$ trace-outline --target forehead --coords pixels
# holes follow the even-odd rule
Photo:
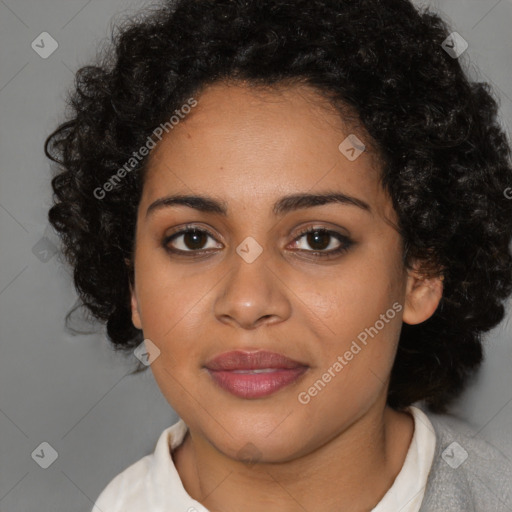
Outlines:
[[[284,194],[310,192],[329,189],[342,191],[373,203],[376,211],[389,209],[389,200],[380,185],[380,164],[371,144],[362,127],[347,122],[329,102],[313,89],[303,85],[258,89],[242,84],[218,83],[207,87],[196,99],[197,104],[161,141],[151,153],[145,178],[143,202],[150,202],[167,193],[207,193],[241,205],[263,206]],[[365,143],[367,149],[355,160],[349,160],[338,147],[353,133]]]

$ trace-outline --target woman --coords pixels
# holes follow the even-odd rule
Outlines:
[[[241,510],[460,511],[512,510],[512,466],[502,453],[443,415],[482,361],[481,335],[503,318],[503,301],[512,292],[512,203],[503,193],[512,180],[510,147],[497,119],[497,106],[486,84],[469,82],[458,61],[463,43],[436,14],[417,11],[409,1],[261,0],[178,0],[122,27],[104,60],[79,70],[70,119],[48,138],[46,152],[61,168],[53,180],[55,201],[48,218],[61,234],[82,302],[103,322],[113,346],[138,356],[142,370],[150,366],[158,385],[180,420],[161,433],[154,452],[129,467],[109,483],[95,503],[95,511]],[[412,405],[423,400],[427,410]]]

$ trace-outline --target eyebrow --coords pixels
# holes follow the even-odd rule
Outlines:
[[[273,206],[272,213],[276,216],[281,216],[292,211],[330,204],[340,204],[354,206],[359,208],[369,213],[372,213],[371,207],[364,201],[355,197],[339,192],[326,192],[315,194],[301,193],[285,196],[279,199]],[[218,214],[224,216],[228,216],[228,209],[226,203],[211,197],[199,195],[170,195],[156,200],[149,206],[146,212],[146,217],[158,210],[178,205],[185,206],[195,209],[202,212]]]

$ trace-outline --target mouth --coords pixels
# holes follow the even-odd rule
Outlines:
[[[309,369],[309,366],[291,359],[281,354],[265,351],[252,352],[234,351],[221,354],[205,364],[206,369],[215,383],[221,388],[240,398],[249,399],[261,398],[273,394],[294,382]]]

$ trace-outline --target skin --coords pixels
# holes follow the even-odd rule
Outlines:
[[[390,199],[380,185],[377,160],[369,149],[350,162],[337,147],[352,132],[363,141],[369,137],[346,126],[334,109],[313,90],[305,86],[282,87],[273,91],[254,90],[242,83],[217,83],[203,90],[193,111],[161,141],[151,154],[138,211],[134,259],[135,281],[132,290],[132,321],[161,351],[150,367],[165,398],[190,428],[183,442],[172,455],[186,491],[211,511],[276,511],[319,510],[369,511],[381,500],[402,467],[414,430],[413,416],[386,407],[387,391],[402,322],[419,323],[433,315],[443,292],[440,279],[421,279],[418,264],[407,270],[402,264],[402,239],[391,223],[398,221]],[[275,351],[308,365],[308,371],[291,385],[260,399],[240,399],[217,386],[203,366],[211,357],[233,349]],[[396,301],[404,307],[308,404],[299,403],[298,394],[308,390],[366,328],[372,326]],[[331,203],[274,215],[271,206],[284,195],[338,191],[368,203],[371,212],[350,204]],[[227,216],[176,205],[146,211],[153,202],[170,194],[205,195],[226,203]],[[333,236],[320,243],[299,233],[301,228],[323,227],[349,237],[353,243],[345,252],[329,259],[314,254],[314,250],[327,253],[343,244]],[[183,234],[167,246],[189,252],[179,256],[165,251],[164,239],[189,224],[212,233],[195,239]],[[250,235],[264,251],[250,264],[237,254],[236,248]],[[248,442],[255,446],[255,463],[247,464],[243,458]],[[193,248],[210,250],[209,254],[194,257]]]

